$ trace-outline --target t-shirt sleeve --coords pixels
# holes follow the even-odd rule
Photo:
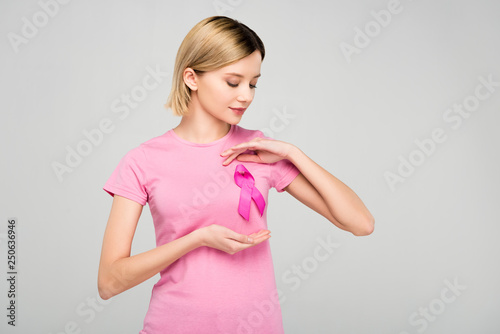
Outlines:
[[[128,152],[120,161],[105,184],[103,189],[112,196],[117,195],[125,197],[131,200],[135,201],[144,206],[148,199],[148,195],[146,186],[145,171],[145,157],[143,152],[140,147],[136,147]]]
[[[284,188],[290,184],[300,173],[300,170],[291,162],[287,159],[284,159],[269,165],[271,168],[271,181],[270,179],[271,186],[275,188],[279,193],[284,192]],[[267,139],[275,139],[264,135],[262,131],[259,130],[256,132],[259,137]]]
[[[300,173],[300,171],[293,163],[286,159],[284,159],[279,161],[272,164],[271,169],[271,186],[276,188],[277,192],[283,192],[285,187],[289,185]]]

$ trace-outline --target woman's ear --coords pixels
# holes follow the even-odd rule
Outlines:
[[[183,79],[185,83],[192,91],[196,91],[197,89],[197,75],[193,69],[188,67],[188,68],[185,69],[183,73]]]

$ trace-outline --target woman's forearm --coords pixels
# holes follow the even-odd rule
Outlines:
[[[336,220],[342,225],[345,230],[350,231],[356,235],[364,235],[369,234],[373,231],[374,225],[374,218],[358,196],[346,185],[334,176],[311,159],[296,146],[292,146],[289,156],[286,158],[292,162],[315,188],[321,196]]]
[[[195,230],[189,234],[145,252],[128,257],[118,259],[106,267],[102,273],[99,273],[98,287],[101,298],[108,299],[141,283],[155,275],[184,255],[202,245],[201,235]]]

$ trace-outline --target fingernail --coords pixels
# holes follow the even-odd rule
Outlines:
[[[248,241],[249,243],[253,242],[253,239],[249,237],[248,236]]]

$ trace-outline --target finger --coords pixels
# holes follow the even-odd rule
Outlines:
[[[224,151],[219,155],[224,156],[231,154],[232,154],[236,151],[244,151],[245,146],[241,146],[247,143],[242,143],[244,144],[239,144],[232,147]]]
[[[239,151],[237,152],[236,152],[229,156],[223,163],[223,165],[227,165],[228,164],[238,156],[241,152]]]
[[[270,231],[268,230],[261,230],[255,233],[250,234],[249,236],[253,238],[261,236],[266,234],[270,234]]]
[[[253,237],[246,235],[237,233],[233,231],[232,232],[229,238],[233,240],[237,241],[241,243],[248,244],[252,244],[254,241],[254,237]]]
[[[255,138],[251,141],[242,143],[235,145],[221,153],[221,155],[225,155],[230,154],[236,151],[240,151],[242,152],[246,150],[247,149],[253,150],[259,147],[261,147],[259,143],[255,141],[254,142]]]
[[[267,230],[265,231],[261,231],[257,233],[255,233],[249,236],[255,241],[252,243],[256,244],[266,240],[271,237],[270,233],[271,232]]]
[[[237,156],[237,160],[239,161],[250,162],[258,162],[262,161],[258,158],[258,155],[254,154],[241,154]]]
[[[259,243],[267,239],[266,236],[269,235],[270,231],[268,230],[260,230],[259,232],[248,235],[244,235],[234,232],[236,235],[233,237],[230,238],[245,244],[250,244]]]
[[[256,244],[260,243],[272,237],[271,236],[270,234],[264,234],[254,238],[254,242],[252,243]]]
[[[255,246],[271,238],[271,235],[269,234],[265,234],[267,235],[264,235],[257,237],[253,239],[253,243],[247,244],[240,244],[243,249],[244,249]]]

